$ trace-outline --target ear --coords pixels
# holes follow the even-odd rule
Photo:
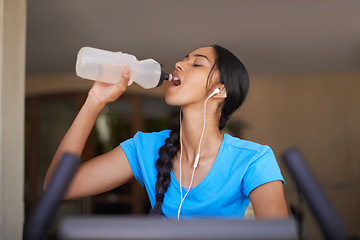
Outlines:
[[[214,98],[221,98],[223,99],[227,97],[227,95],[225,87],[223,84],[221,84],[216,87],[220,89],[220,93],[215,94],[213,97]]]

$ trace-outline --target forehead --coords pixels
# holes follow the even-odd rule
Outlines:
[[[210,61],[211,62],[213,63],[215,60],[215,53],[213,48],[211,47],[202,47],[204,48],[199,48],[190,53],[189,56],[192,57],[190,56],[202,55],[206,56]]]

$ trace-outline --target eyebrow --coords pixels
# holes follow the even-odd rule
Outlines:
[[[200,54],[195,54],[192,56],[197,57],[201,57],[206,58],[210,63],[210,61],[207,56]],[[189,55],[187,55],[183,58],[186,59],[184,58],[189,58]]]

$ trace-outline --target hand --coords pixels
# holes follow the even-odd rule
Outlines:
[[[122,77],[120,81],[120,82],[116,84],[112,84],[96,81],[95,82],[93,86],[89,92],[88,97],[89,98],[95,103],[99,104],[104,107],[107,103],[112,102],[119,98],[126,90],[130,77],[130,68],[131,67],[127,66],[123,68]]]

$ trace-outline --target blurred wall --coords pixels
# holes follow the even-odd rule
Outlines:
[[[281,160],[281,154],[291,147],[296,146],[300,148],[314,173],[322,185],[346,225],[348,232],[354,236],[360,236],[360,186],[360,113],[359,109],[360,97],[359,91],[360,87],[360,72],[338,72],[340,73],[284,75],[252,75],[249,95],[242,109],[235,114],[248,124],[244,132],[244,137],[253,141],[269,145],[274,151],[286,180],[285,191],[288,205],[298,205],[296,189]],[[307,208],[306,217],[310,239],[321,239],[318,228]]]
[[[25,43],[26,21],[26,0],[0,0],[0,239],[22,239],[22,230],[24,219],[24,206],[23,202],[24,190],[24,101],[25,77]]]

